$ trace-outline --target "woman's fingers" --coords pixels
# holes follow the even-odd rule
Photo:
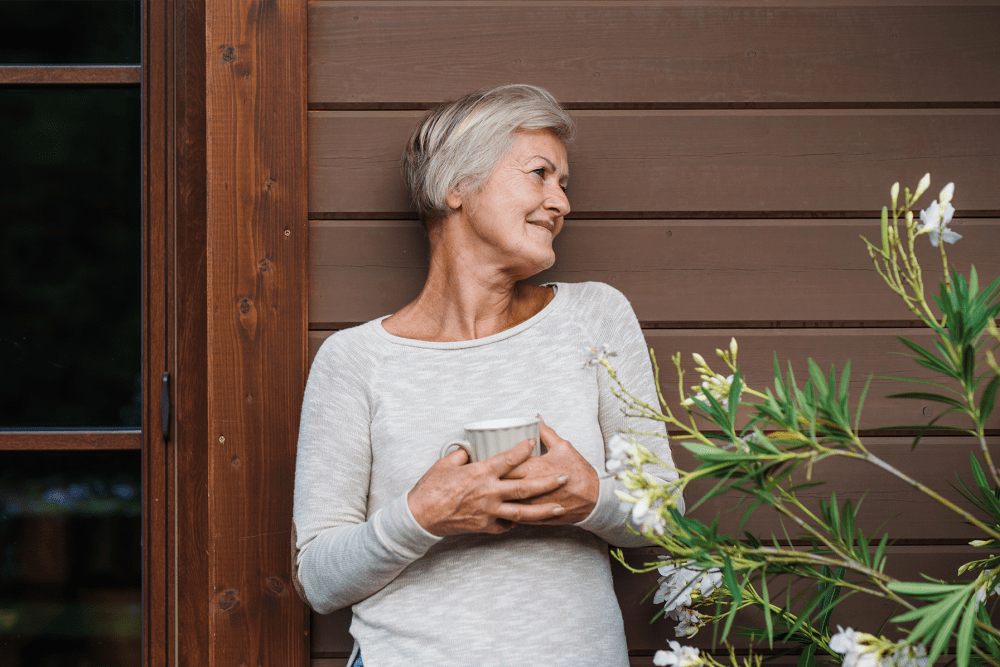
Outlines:
[[[516,523],[524,523],[541,522],[565,514],[567,509],[555,503],[549,503],[541,505],[531,505],[509,502],[504,502],[497,508],[495,514],[499,521],[507,520]]]
[[[483,461],[491,473],[498,477],[502,477],[532,456],[531,455],[535,443],[531,438],[520,442],[512,448],[498,454]]]
[[[540,440],[545,447],[551,451],[554,447],[555,448],[569,443],[560,437],[558,435],[553,429],[546,424],[539,414],[539,426]]]
[[[514,480],[500,480],[502,500],[525,500],[551,492],[565,485],[569,480],[569,476],[565,474],[558,474],[537,478],[525,478]]]

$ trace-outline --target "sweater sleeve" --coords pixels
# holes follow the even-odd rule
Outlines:
[[[609,360],[625,388],[656,410],[659,406],[652,366],[641,327],[626,297],[616,289],[601,283],[588,283],[586,287],[589,307],[581,309],[580,314],[587,318],[581,324],[593,339],[587,346],[607,344],[617,354]],[[608,443],[614,435],[632,431],[652,433],[632,436],[672,468],[673,462],[664,423],[626,415],[622,401],[615,396],[613,389],[615,384],[603,367],[598,367],[599,402],[599,421],[605,445],[605,461],[609,456]],[[576,525],[594,533],[613,545],[623,547],[645,546],[649,544],[631,521],[631,513],[622,511],[615,490],[625,490],[624,485],[605,469],[598,471],[600,482],[599,499],[590,515]],[[666,467],[647,467],[645,471],[666,482],[678,479],[677,471]],[[683,497],[678,502],[679,511],[684,512]]]
[[[352,339],[352,332],[346,331],[334,335],[322,346],[311,368],[303,401],[296,461],[293,512],[293,565],[298,593],[318,613],[328,613],[367,598],[391,582],[399,573],[441,539],[422,528],[412,516],[405,493],[368,517],[367,504],[371,465],[370,423],[372,411],[370,390],[365,379],[378,362]]]

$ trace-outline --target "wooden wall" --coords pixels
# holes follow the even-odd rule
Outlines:
[[[565,103],[579,123],[579,139],[570,151],[572,213],[556,243],[557,264],[536,280],[606,281],[629,296],[651,344],[663,361],[678,350],[706,355],[738,337],[744,370],[751,383],[767,381],[774,352],[804,371],[808,356],[826,365],[852,360],[859,392],[863,373],[923,376],[922,370],[903,356],[896,335],[929,338],[873,271],[859,234],[878,236],[877,215],[894,180],[913,186],[927,170],[933,178],[929,200],[948,180],[956,183],[957,230],[966,237],[950,251],[960,269],[974,263],[983,276],[1000,272],[1000,3],[920,0],[781,1],[361,2],[314,0],[309,5],[308,137],[310,258],[309,311],[311,354],[329,333],[391,312],[418,294],[428,264],[422,230],[409,209],[397,165],[406,136],[426,107],[472,90],[518,81],[546,87]],[[874,472],[836,464],[821,473],[847,495],[859,497],[868,489],[866,523],[873,526],[892,516],[890,535],[899,538],[892,564],[902,576],[915,576],[915,564],[946,578],[968,556],[971,531],[908,490]],[[911,454],[908,438],[871,438],[872,446],[903,469],[954,498],[946,475],[966,468],[971,443],[965,438],[934,437]],[[638,604],[652,581],[616,572],[634,664],[642,664],[674,634],[666,623],[648,624],[655,606]],[[927,422],[935,406],[881,398],[903,387],[890,379],[874,381],[861,426]],[[313,618],[312,653],[314,667],[342,665],[350,647],[347,610]],[[890,610],[857,604],[852,623],[874,628]],[[923,247],[927,280],[937,282],[935,254]],[[734,524],[723,502],[701,509]],[[637,563],[651,557],[640,550],[629,555]],[[711,643],[708,631],[696,639],[703,648]],[[673,374],[666,368],[664,384],[673,390]]]

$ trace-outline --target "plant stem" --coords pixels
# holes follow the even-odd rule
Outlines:
[[[837,454],[866,461],[873,464],[909,484],[959,515],[966,521],[972,524],[994,539],[1000,540],[1000,533],[995,530],[939,494],[923,484],[915,480],[874,455],[870,454],[866,456],[854,452],[834,450]]]

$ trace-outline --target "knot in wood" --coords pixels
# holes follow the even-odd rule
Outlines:
[[[238,605],[238,600],[234,590],[227,590],[221,596],[218,603],[220,610],[227,612],[232,610]]]
[[[251,311],[252,305],[252,301],[248,298],[242,298],[239,303],[239,310],[242,315],[247,315]]]
[[[264,187],[267,192],[273,192],[275,189],[277,184],[276,181],[271,178],[267,178],[264,182]]]
[[[266,273],[272,271],[273,265],[269,259],[265,258],[260,260],[258,265],[259,269],[262,273]]]
[[[282,594],[285,589],[283,582],[279,577],[274,577],[272,576],[267,579],[268,586],[270,591],[276,594]]]
[[[221,57],[224,64],[232,63],[236,58],[235,49],[230,46],[225,46],[222,51]]]

